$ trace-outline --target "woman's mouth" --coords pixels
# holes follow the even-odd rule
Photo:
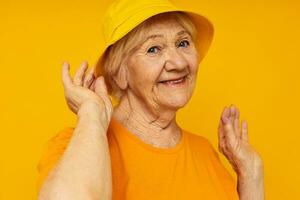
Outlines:
[[[187,77],[187,75],[186,75],[182,77],[177,79],[168,80],[164,81],[160,81],[159,83],[160,83],[167,86],[176,87],[184,85],[186,81]]]

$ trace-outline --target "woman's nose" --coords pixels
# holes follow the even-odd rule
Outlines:
[[[184,57],[179,51],[178,53],[178,49],[174,48],[170,48],[166,53],[165,58],[165,67],[166,71],[170,71],[175,70],[181,71],[187,68],[188,64],[187,60]]]

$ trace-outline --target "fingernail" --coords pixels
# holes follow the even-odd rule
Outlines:
[[[229,120],[225,117],[221,117],[223,123],[225,124],[229,122]]]

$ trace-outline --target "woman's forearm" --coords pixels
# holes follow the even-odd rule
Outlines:
[[[44,183],[40,191],[39,196],[39,200],[59,200],[57,199],[72,200],[111,200],[112,191],[111,186],[111,171],[109,149],[105,128],[102,127],[99,121],[100,117],[95,114],[95,109],[92,114],[89,112],[84,112],[78,120],[77,126],[74,130],[72,137],[60,161],[49,174]]]
[[[255,174],[244,176],[245,175],[240,175],[238,176],[237,185],[237,190],[239,194],[239,199],[242,200],[264,200],[264,179],[263,168],[262,165],[259,169]]]

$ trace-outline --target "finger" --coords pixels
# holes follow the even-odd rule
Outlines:
[[[224,129],[222,122],[222,121],[220,118],[218,132],[219,133],[218,136],[219,136],[218,149],[223,155],[227,157],[229,154],[228,149],[226,144],[226,140],[225,136]]]
[[[236,136],[234,132],[234,128],[232,124],[230,119],[227,117],[229,112],[229,108],[226,107],[224,111],[224,115],[222,115],[222,120],[224,129],[224,133],[226,141],[228,141],[231,146],[233,147],[234,143],[235,145],[236,140]]]
[[[231,104],[230,109],[230,118],[233,125],[234,125],[234,121],[236,114],[236,108],[234,104]]]
[[[232,124],[232,125],[234,128],[234,133],[238,139],[239,137],[240,139],[240,133],[236,131],[236,124],[238,124],[238,120],[236,120],[236,114],[237,116],[236,109],[236,108],[234,104],[231,104],[230,109],[230,120]]]
[[[94,76],[94,67],[89,70],[84,78],[83,82],[83,86],[89,88],[92,83],[92,81],[93,81],[95,77]]]
[[[221,117],[223,123],[223,127],[226,123],[230,123],[229,119],[230,115],[230,109],[226,106],[225,106],[223,111]]]
[[[240,115],[239,110],[240,109],[236,108],[234,122],[234,129],[237,136],[237,137],[241,138],[241,134],[239,124],[239,117]]]
[[[225,138],[222,122],[221,118],[219,121],[218,130],[218,141],[219,139],[218,143],[218,147],[220,152],[222,152],[224,147],[225,147]]]
[[[84,75],[85,72],[88,66],[88,65],[87,61],[83,61],[80,67],[76,72],[73,79],[74,85],[81,86],[82,86]]]
[[[90,87],[90,91],[91,90],[95,92],[95,84],[97,79],[94,79]]]
[[[69,87],[74,84],[73,83],[73,82],[69,72],[70,68],[69,63],[65,61],[64,61],[62,65],[62,80],[64,87]]]
[[[234,129],[231,123],[230,122],[225,122],[227,123],[223,124],[224,129],[225,131],[224,130],[225,138],[231,137],[229,136],[234,135],[235,137]],[[229,121],[229,119],[227,120]]]
[[[99,95],[99,96],[103,98],[102,99],[109,114],[108,118],[109,117],[111,117],[112,109],[113,111],[111,100],[110,100],[106,85],[105,80],[103,76],[99,76],[96,80],[95,87],[95,93]]]
[[[231,114],[231,108],[226,106],[225,105],[224,111],[224,115],[222,119],[223,121],[226,117],[226,119],[230,120],[230,121],[226,121],[229,123],[231,123]],[[224,126],[224,123],[223,124]]]
[[[241,130],[242,134],[241,135],[243,140],[247,142],[249,141],[248,134],[248,125],[245,119],[244,121],[243,119],[242,124],[242,132]]]
[[[104,79],[104,77],[103,76],[99,76],[96,80],[95,86],[95,90],[96,94],[101,95],[105,94],[106,95],[108,94],[106,85]]]
[[[222,119],[219,120],[218,131],[219,135],[217,136],[219,136],[219,140],[225,137],[224,132],[223,124],[222,123]]]

